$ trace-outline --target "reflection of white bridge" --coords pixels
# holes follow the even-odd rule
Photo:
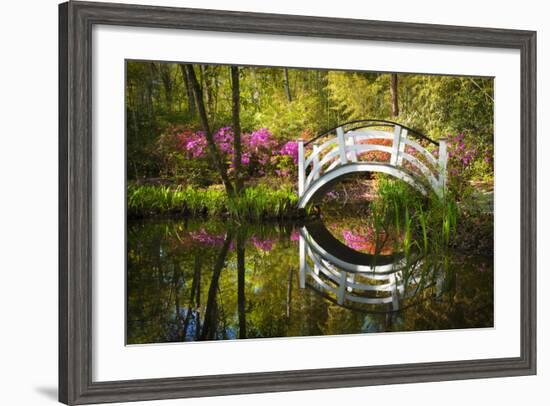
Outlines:
[[[304,208],[314,197],[323,193],[338,179],[354,173],[371,172],[385,173],[400,179],[420,190],[423,194],[427,194],[426,183],[439,196],[443,196],[446,180],[446,167],[447,161],[446,140],[434,141],[414,130],[393,122],[381,120],[361,120],[342,125],[316,137],[308,142],[298,140],[298,159],[299,207]],[[411,139],[410,135],[438,146],[438,159],[420,143]],[[371,152],[381,152],[390,159],[372,159]]]
[[[308,278],[314,282],[312,286],[335,298],[336,302],[340,305],[351,303],[371,305],[391,305],[391,310],[396,311],[400,309],[403,300],[417,293],[421,290],[433,284],[433,274],[426,273],[421,258],[409,262],[401,255],[377,256],[361,253],[350,248],[337,241],[320,222],[314,222],[301,228],[299,245],[300,253],[300,287],[305,288]],[[436,279],[437,292],[441,292],[443,281],[441,274]]]

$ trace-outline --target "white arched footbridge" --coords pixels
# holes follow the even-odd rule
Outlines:
[[[442,197],[446,186],[446,173],[447,159],[446,140],[435,141],[412,129],[394,122],[383,120],[359,120],[340,125],[306,142],[298,140],[298,171],[299,207],[304,208],[315,197],[321,195],[339,179],[356,173],[373,172],[385,173],[402,180],[419,190],[422,194],[427,194],[430,187],[438,196]],[[434,153],[430,152],[426,147],[430,144],[434,145]]]

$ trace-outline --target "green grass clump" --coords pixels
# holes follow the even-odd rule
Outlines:
[[[407,254],[413,249],[425,253],[432,252],[444,252],[450,244],[456,229],[458,214],[456,199],[448,194],[441,199],[433,193],[425,197],[405,183],[382,177],[378,185],[379,198],[372,206],[372,218],[382,218],[383,228],[388,232],[391,228],[394,234],[400,236],[401,247],[395,247],[401,249]]]
[[[298,197],[290,187],[284,187],[277,189],[273,189],[264,185],[251,186],[242,191],[240,196],[229,198],[223,189],[217,188],[174,187],[164,186],[148,186],[128,185],[127,206],[129,216],[140,217],[158,215],[209,216],[231,217],[236,219],[259,220],[269,218],[291,218],[299,216],[296,208]]]

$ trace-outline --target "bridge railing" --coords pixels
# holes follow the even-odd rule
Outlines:
[[[366,272],[352,272],[342,268],[322,256],[310,245],[311,241],[301,233],[299,242],[300,260],[299,287],[304,289],[309,278],[315,286],[336,299],[336,303],[343,306],[345,302],[373,305],[380,305],[391,304],[394,311],[399,310],[402,300],[414,295],[421,289],[430,286],[430,282],[426,281],[422,261],[417,261],[409,265],[407,277],[405,281],[404,268],[406,261],[400,260],[393,264],[389,272],[380,272],[376,269]],[[438,281],[438,286],[442,285]]]
[[[303,140],[298,141],[298,186],[300,198],[309,189],[314,182],[333,170],[341,166],[354,163],[366,163],[373,162],[386,164],[387,168],[386,172],[398,169],[405,170],[424,180],[440,197],[443,193],[446,186],[447,159],[446,140],[435,141],[413,130],[394,122],[378,121],[368,121],[355,125],[346,131],[346,125],[342,125],[307,142]],[[437,144],[436,155],[428,150],[421,142]],[[391,128],[390,132],[379,129],[373,129],[373,126]],[[374,159],[370,153],[378,153]],[[412,137],[421,139],[416,141]]]

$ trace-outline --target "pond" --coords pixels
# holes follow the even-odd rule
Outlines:
[[[289,222],[256,224],[224,222],[220,220],[184,219],[127,220],[127,344],[329,335],[493,327],[493,257],[472,256],[449,250],[443,256],[383,252],[375,256],[359,231],[355,219],[342,217],[303,224]]]

